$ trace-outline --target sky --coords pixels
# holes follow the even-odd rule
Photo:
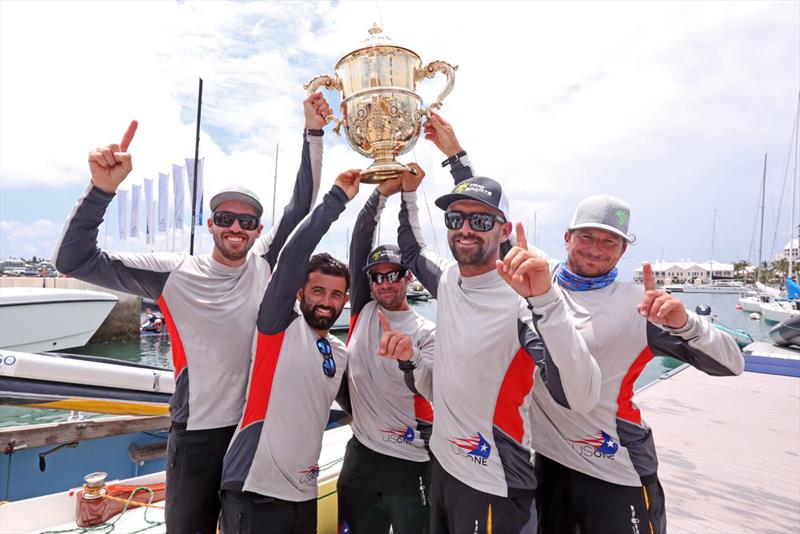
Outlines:
[[[277,212],[290,197],[302,145],[304,83],[318,74],[334,74],[335,63],[364,39],[375,22],[395,41],[416,51],[424,62],[443,60],[459,66],[454,89],[440,113],[452,123],[478,174],[496,178],[510,194],[512,220],[524,222],[531,240],[555,258],[564,254],[563,234],[578,203],[588,195],[606,193],[623,198],[632,208],[630,231],[639,237],[618,265],[627,280],[643,260],[709,259],[727,262],[757,258],[757,214],[764,157],[768,153],[763,256],[766,260],[788,241],[794,155],[790,150],[800,87],[800,2],[461,2],[365,2],[24,2],[0,1],[0,257],[51,257],[67,216],[89,182],[87,153],[96,147],[119,141],[131,118],[140,122],[131,148],[135,168],[121,187],[153,178],[194,154],[198,77],[204,80],[200,154],[205,160],[206,200],[223,185],[239,183],[256,190],[266,207],[264,223],[270,226],[277,144]],[[448,256],[442,213],[432,202],[453,187],[449,173],[439,165],[444,156],[423,138],[400,161],[417,161],[427,172],[421,197],[423,230],[430,246]],[[188,250],[189,229],[157,237],[154,246],[137,239],[119,240],[115,200],[99,237],[100,247],[119,251]],[[321,192],[328,191],[339,171],[369,165],[327,127]],[[349,230],[373,186],[365,185],[318,247],[344,259]],[[380,226],[381,242],[395,240],[399,198],[391,198]],[[416,88],[426,103],[432,102],[445,82],[439,75]],[[211,238],[199,227],[195,249],[210,251]],[[325,96],[337,110],[341,96],[327,91]]]

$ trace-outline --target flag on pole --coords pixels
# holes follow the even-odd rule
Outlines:
[[[154,219],[153,208],[153,179],[144,179],[145,214],[145,220],[146,226],[145,230],[146,244],[153,244],[154,225],[153,224]]]
[[[178,165],[172,164],[174,202],[174,228],[178,228],[183,229],[184,207],[184,196],[183,167]]]
[[[128,203],[128,191],[124,189],[119,189],[117,192],[118,220],[119,236],[120,240],[126,241],[127,235]]]
[[[195,207],[195,216],[193,224],[196,225],[203,225],[203,215],[202,211],[203,205],[203,168],[204,158],[201,158],[198,164],[197,193]],[[194,158],[186,158],[186,168],[189,187],[188,191],[193,192],[194,172]]]
[[[168,174],[164,173],[159,173],[158,209],[158,232],[162,233],[166,231],[167,227],[168,214],[169,196],[168,188],[169,178]]]
[[[130,237],[138,238],[139,232],[139,206],[141,194],[141,186],[138,184],[133,184],[131,188],[131,214]]]

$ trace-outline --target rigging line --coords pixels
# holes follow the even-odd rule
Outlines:
[[[375,0],[374,4],[377,12],[379,25],[382,29],[385,29],[384,24],[382,18],[380,7],[378,0]]]
[[[789,165],[791,161],[791,157],[793,153],[795,136],[798,134],[798,118],[800,118],[800,103],[798,106],[798,112],[796,112],[790,142],[789,150],[785,167],[784,178],[780,196],[778,202],[778,207],[772,242],[770,250],[770,257],[773,257],[775,249],[775,244],[777,237],[778,229],[780,225],[780,217],[782,209],[783,200],[786,189],[786,184],[788,176]]]

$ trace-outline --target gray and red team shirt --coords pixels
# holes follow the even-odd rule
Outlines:
[[[90,185],[66,222],[54,259],[57,270],[76,278],[102,286],[156,300],[165,316],[171,343],[176,386],[170,401],[170,416],[173,422],[185,424],[189,430],[209,429],[236,425],[241,415],[252,352],[251,348],[259,303],[283,244],[297,225],[308,213],[316,198],[320,180],[323,143],[321,137],[307,136],[303,144],[302,157],[292,197],[280,220],[253,245],[242,267],[230,267],[216,261],[209,255],[193,256],[183,253],[108,253],[97,247],[97,233],[108,205],[115,196]]]
[[[533,444],[536,452],[572,469],[602,480],[621,485],[642,486],[641,480],[656,473],[658,464],[652,431],[643,419],[633,399],[635,382],[648,362],[656,355],[668,355],[688,363],[710,375],[721,376],[742,374],[744,367],[743,355],[732,338],[690,312],[687,325],[680,329],[662,329],[638,314],[636,307],[643,298],[643,287],[617,281],[604,288],[579,292],[554,287],[551,299],[535,302],[533,312],[545,346],[552,342],[548,335],[548,308],[554,306],[564,307],[568,313],[560,319],[567,322],[582,335],[590,352],[600,366],[602,381],[599,403],[587,413],[576,413],[561,406],[547,389],[540,384],[534,384],[531,423],[535,430]]]
[[[371,298],[369,279],[363,269],[367,262],[369,252],[374,248],[374,235],[386,198],[375,189],[358,216],[354,227],[350,255],[350,266],[353,279],[351,291],[351,318],[348,345],[348,387],[351,409],[353,434],[364,445],[375,452],[402,459],[420,462],[429,461],[426,444],[430,436],[433,414],[432,407],[422,394],[430,389],[432,362],[435,343],[435,324],[411,309],[403,311],[388,311]],[[411,337],[414,352],[408,372],[404,372],[396,361],[379,356],[377,351],[383,331],[376,313],[381,310],[393,328]]]
[[[292,236],[282,252],[274,274],[268,285],[259,308],[254,352],[244,411],[223,462],[222,489],[253,492],[262,495],[297,502],[313,499],[317,496],[318,459],[321,451],[323,433],[329,417],[329,412],[347,367],[346,345],[330,334],[325,337],[331,346],[336,372],[328,377],[323,370],[324,357],[317,346],[319,335],[308,325],[297,306],[295,298],[305,281],[305,264],[321,238],[345,208],[348,198],[339,186],[334,186]]]
[[[533,324],[533,316],[529,305],[494,271],[471,277],[462,277],[456,263],[439,258],[428,249],[422,238],[415,193],[403,192],[398,239],[404,261],[437,300],[437,334],[433,362],[433,405],[437,413],[430,446],[437,460],[449,474],[476,490],[504,497],[513,489],[532,490],[536,485],[532,463],[530,409],[534,376],[546,386],[560,402],[574,410],[588,410],[596,403],[600,388],[600,370],[577,332],[562,321],[553,321],[548,335],[557,341],[545,347]],[[560,317],[564,310],[555,309],[551,312]]]

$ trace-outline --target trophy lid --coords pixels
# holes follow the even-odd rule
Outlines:
[[[335,68],[338,69],[341,63],[350,56],[358,52],[372,48],[383,47],[389,47],[403,50],[420,59],[419,55],[409,48],[392,40],[390,37],[383,33],[383,30],[375,22],[369,30],[370,36],[359,43],[357,47],[343,56],[337,63]]]

